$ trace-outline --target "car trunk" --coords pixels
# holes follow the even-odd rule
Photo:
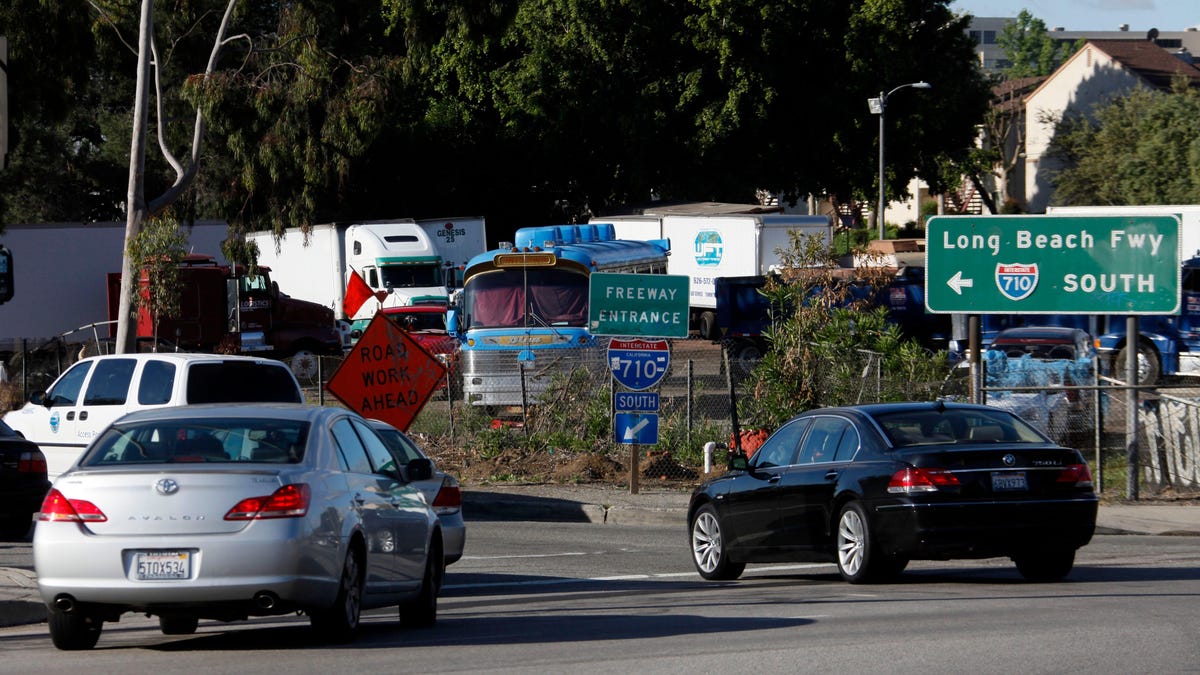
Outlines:
[[[99,536],[193,534],[218,534],[240,531],[253,521],[227,521],[223,517],[243,499],[270,495],[283,484],[277,471],[231,470],[214,471],[189,468],[185,470],[108,471],[104,470],[78,471],[54,486],[70,500],[84,499],[96,506],[107,519],[103,522],[86,521],[83,526],[91,533]]]
[[[924,470],[945,469],[954,480],[941,481],[936,494],[944,497],[953,496],[959,500],[1002,501],[1022,501],[1034,498],[1068,498],[1082,494],[1091,494],[1090,480],[1082,480],[1077,468],[1083,462],[1075,450],[1051,446],[1032,447],[1027,444],[996,443],[995,447],[963,449],[924,447],[898,452],[896,458]]]

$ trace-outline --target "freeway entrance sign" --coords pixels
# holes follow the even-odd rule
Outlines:
[[[690,276],[679,275],[616,273],[595,273],[590,276],[588,328],[593,335],[686,338],[688,334]]]
[[[926,307],[930,313],[1077,314],[1170,314],[1178,312],[1180,292],[1180,221],[1176,216],[989,216],[979,217],[933,217],[927,222]]]

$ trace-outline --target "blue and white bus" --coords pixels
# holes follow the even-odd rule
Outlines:
[[[522,228],[516,232],[513,243],[471,258],[463,272],[463,286],[447,317],[448,331],[460,341],[459,367],[463,380],[463,393],[467,403],[499,409],[535,403],[556,376],[565,376],[585,366],[597,373],[605,372],[605,341],[596,340],[587,330],[590,274],[597,272],[665,274],[670,244],[665,240],[642,241],[616,240],[612,224],[595,224]]]

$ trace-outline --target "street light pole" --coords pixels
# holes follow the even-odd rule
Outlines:
[[[876,215],[878,234],[878,239],[883,240],[885,236],[885,229],[884,214],[886,206],[885,171],[885,115],[887,100],[891,95],[904,88],[929,89],[933,87],[930,83],[922,81],[899,85],[886,93],[880,91],[880,97],[868,99],[869,108],[871,112],[879,115],[878,162],[878,207]]]

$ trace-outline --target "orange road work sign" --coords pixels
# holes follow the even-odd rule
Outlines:
[[[402,328],[381,312],[375,315],[362,336],[349,352],[327,385],[326,389],[347,406],[365,417],[382,420],[406,432],[446,374],[446,368]]]

